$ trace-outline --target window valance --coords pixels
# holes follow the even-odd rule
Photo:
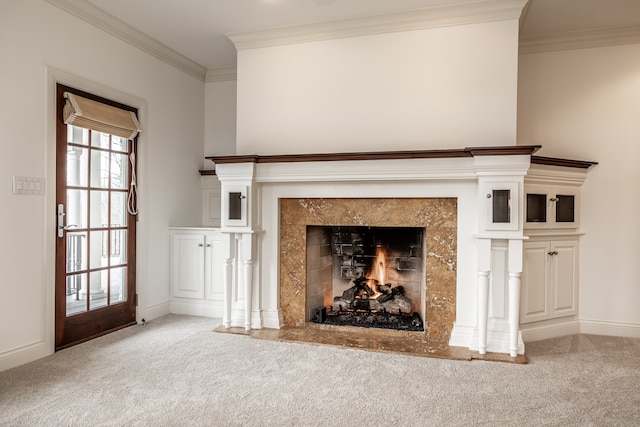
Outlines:
[[[113,135],[128,139],[133,139],[141,130],[140,126],[135,113],[76,95],[69,92],[64,92],[65,103],[63,111],[63,115],[64,123]]]

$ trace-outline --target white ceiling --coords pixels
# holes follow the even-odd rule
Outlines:
[[[433,7],[473,3],[491,2],[496,0],[70,0],[76,3],[89,3],[206,69],[211,70],[236,67],[236,50],[225,34],[238,33],[298,25],[359,18]],[[596,31],[624,30],[626,34],[640,35],[640,0],[530,0],[523,13],[521,20],[521,41],[532,41]]]

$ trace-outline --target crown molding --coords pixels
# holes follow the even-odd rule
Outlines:
[[[206,73],[205,80],[206,83],[214,82],[231,81],[237,80],[237,68],[233,67],[226,67],[224,68],[208,69]]]
[[[459,25],[518,19],[527,0],[494,0],[492,1],[472,2],[450,6],[440,6],[391,14],[319,23],[292,26],[256,31],[226,34],[238,50],[282,45],[349,37]]]
[[[49,3],[91,24],[124,41],[198,79],[204,82],[207,71],[206,68],[132,27],[84,0],[44,0]]]
[[[550,34],[538,37],[526,39],[521,39],[519,45],[519,54],[526,54],[590,48],[640,43],[640,26],[632,26],[628,27],[605,28],[587,31],[579,31],[563,33]]]

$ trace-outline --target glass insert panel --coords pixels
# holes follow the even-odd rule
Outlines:
[[[112,150],[115,151],[128,152],[128,143],[129,141],[127,139],[115,136],[112,136]]]
[[[113,304],[120,302],[126,301],[127,288],[126,277],[126,267],[118,268],[111,269],[110,299],[110,303]]]
[[[238,220],[242,219],[241,206],[241,202],[242,194],[239,192],[229,192],[229,210],[228,214],[229,214],[228,218],[231,220]]]
[[[67,240],[66,245],[66,269],[67,273],[79,272],[87,269],[87,232],[67,232],[66,237]]]
[[[128,158],[126,155],[113,153],[111,155],[111,176],[110,183],[112,189],[126,189],[128,184],[127,176],[128,174]]]
[[[556,222],[575,222],[575,195],[556,195]]]
[[[91,145],[94,147],[109,149],[110,147],[110,135],[108,134],[96,131],[91,131]]]
[[[96,188],[109,188],[109,163],[110,157],[108,152],[96,150],[91,150],[91,157],[90,186]]]
[[[510,190],[493,190],[493,197],[492,195],[493,203],[492,211],[493,215],[493,223],[510,223]]]
[[[90,310],[92,310],[107,306],[108,278],[109,275],[108,270],[100,270],[102,271],[90,272]]]
[[[88,145],[89,131],[90,130],[70,125],[67,125],[67,142],[71,143],[84,145]]]
[[[99,191],[95,190],[90,192],[90,228],[98,228],[107,227],[109,222],[109,191]]]
[[[110,264],[108,264],[112,266],[119,265],[123,265],[127,263],[127,255],[126,251],[127,239],[127,230],[111,230],[110,235],[111,238],[110,243],[110,253],[109,251]]]
[[[68,316],[79,313],[86,312],[86,306],[87,308],[86,299],[87,279],[87,273],[67,276],[66,281],[66,315]]]
[[[547,216],[547,198],[546,194],[527,194],[527,211],[526,222],[547,222],[546,214]]]
[[[127,208],[126,203],[127,193],[121,192],[111,192],[111,227],[123,227],[127,225]]]
[[[74,146],[68,146],[67,151],[67,185],[74,187],[87,187],[88,183],[88,149]]]
[[[108,266],[109,258],[109,230],[100,230],[98,231],[90,231],[90,269],[95,269]]]
[[[87,190],[81,190],[67,189],[67,201],[65,221],[65,225],[68,226],[72,225],[76,228],[87,228],[87,216],[86,212],[87,206]]]

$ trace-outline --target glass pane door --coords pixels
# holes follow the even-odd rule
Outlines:
[[[56,239],[56,287],[55,291],[56,349],[64,348],[136,323],[136,295],[135,291],[136,267],[136,216],[128,211],[128,188],[136,166],[129,161],[135,142],[108,134],[65,124],[63,118],[64,92],[76,90],[59,84],[57,90],[56,213],[57,220]],[[136,113],[134,109],[82,92],[76,91],[97,101]]]

